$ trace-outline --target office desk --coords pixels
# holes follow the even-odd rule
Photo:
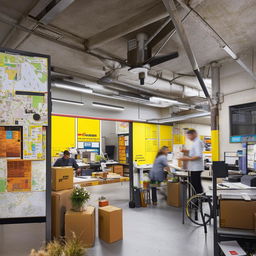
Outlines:
[[[104,179],[89,177],[88,175],[88,178],[84,178],[74,177],[74,185],[78,184],[82,186],[83,187],[87,186],[91,186],[107,184],[123,182],[129,181],[129,178],[127,177],[122,177],[114,179],[110,178],[111,179],[102,180]]]

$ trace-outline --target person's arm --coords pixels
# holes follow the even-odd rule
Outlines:
[[[164,171],[169,172],[171,171],[169,166],[168,163],[167,157],[164,157],[163,160],[162,165],[163,163],[164,169],[163,167]]]
[[[79,167],[75,159],[73,159],[73,164],[72,165],[75,170],[78,170],[79,168]]]
[[[195,148],[195,155],[197,155],[192,157],[186,156],[182,157],[177,160],[186,161],[193,161],[203,158],[203,143],[199,142]]]
[[[202,158],[199,156],[190,157],[188,156],[183,156],[185,157],[178,158],[178,160],[185,161],[194,161]]]

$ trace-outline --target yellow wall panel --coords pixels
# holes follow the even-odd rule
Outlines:
[[[143,123],[133,123],[133,161],[134,161],[139,165],[145,164],[146,163],[145,146],[145,124]]]
[[[172,140],[172,126],[163,125],[159,125],[160,139],[161,140]]]
[[[100,120],[93,119],[79,118],[78,119],[78,131],[77,138],[78,142],[87,142],[85,141],[92,142],[99,142],[100,140]]]
[[[172,126],[161,125],[142,123],[133,123],[133,158],[135,162],[139,165],[146,164],[153,164],[157,153],[160,147],[166,145],[172,150]]]
[[[56,116],[52,116],[52,156],[58,156],[60,152],[64,152],[63,151],[76,146],[75,131],[75,118],[70,117]]]

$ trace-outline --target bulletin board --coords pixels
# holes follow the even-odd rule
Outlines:
[[[156,155],[160,147],[165,145],[172,149],[172,126],[161,125],[144,123],[140,123],[134,122],[133,125],[133,159],[138,165],[149,164],[153,164]]]
[[[51,111],[50,92],[49,88],[50,60],[49,56],[0,48],[0,146],[1,150],[0,159],[0,224],[17,223],[46,222],[50,217],[50,196],[51,176],[50,169],[51,165],[50,158],[50,151],[51,119],[50,115]],[[48,239],[49,237],[49,224],[46,229]]]
[[[69,149],[69,148],[76,147],[76,118],[72,117],[58,116],[53,115],[52,118],[52,156],[59,156],[59,153]]]
[[[83,118],[78,118],[77,121],[77,126],[78,124],[77,131],[77,139],[78,143],[81,142],[100,142],[100,120]]]

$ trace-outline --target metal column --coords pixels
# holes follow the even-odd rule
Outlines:
[[[129,125],[129,189],[130,197],[129,206],[130,208],[134,208],[135,207],[134,198],[134,175],[133,158],[133,122],[130,122]]]
[[[212,161],[219,161],[219,111],[218,106],[219,102],[220,86],[220,65],[217,63],[213,63],[211,66],[212,87],[212,100],[213,104],[211,110],[211,131],[212,151]]]

